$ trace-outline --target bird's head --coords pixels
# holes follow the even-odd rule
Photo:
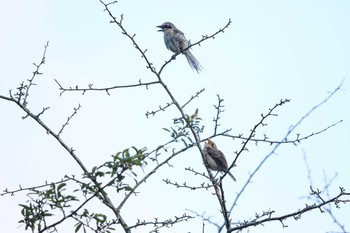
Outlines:
[[[217,147],[215,143],[209,139],[207,141],[208,146],[212,147],[213,148],[217,149]]]
[[[170,22],[166,22],[164,23],[161,25],[160,25],[156,27],[161,29],[157,31],[162,32],[164,32],[169,30],[176,29],[175,25]]]

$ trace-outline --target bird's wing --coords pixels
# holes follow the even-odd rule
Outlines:
[[[185,39],[184,33],[177,29],[175,29],[174,32],[173,37],[174,35],[174,39],[178,44],[181,51],[185,50],[189,45],[189,44],[186,38]]]
[[[174,33],[177,34],[182,34],[180,35],[184,36],[184,34],[181,30],[177,29],[174,29]]]
[[[210,157],[215,160],[218,165],[219,165],[218,167],[226,168],[224,169],[227,170],[228,166],[226,159],[224,155],[220,150],[212,148],[213,147],[207,147],[207,151]]]

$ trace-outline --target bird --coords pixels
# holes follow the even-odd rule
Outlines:
[[[233,180],[236,181],[235,177],[232,175],[228,169],[228,166],[227,161],[224,154],[219,150],[214,142],[209,139],[205,143],[203,151],[205,160],[205,163],[209,169],[214,170],[212,171],[226,172],[230,175]]]
[[[186,39],[183,32],[176,28],[176,27],[173,23],[169,22],[166,22],[161,25],[157,26],[157,27],[161,29],[157,31],[159,32],[163,32],[164,34],[164,42],[168,50],[169,50],[176,54],[183,53],[185,56],[191,68],[199,73],[201,70],[202,72],[202,67],[199,62],[187,48],[190,46],[190,42]]]

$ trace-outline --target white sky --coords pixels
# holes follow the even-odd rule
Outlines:
[[[213,133],[213,104],[217,104],[216,93],[224,99],[225,111],[222,116],[221,129],[232,128],[232,134],[247,133],[260,120],[260,116],[281,99],[288,98],[292,102],[276,110],[280,116],[268,119],[268,126],[260,130],[258,134],[266,133],[271,139],[282,139],[290,125],[294,124],[314,106],[320,102],[345,79],[341,91],[304,121],[295,132],[305,136],[322,129],[342,119],[343,123],[297,146],[283,145],[263,167],[253,181],[232,216],[234,221],[249,219],[257,212],[270,209],[276,211],[276,217],[305,207],[306,200],[301,198],[309,193],[309,184],[302,153],[307,155],[315,188],[323,188],[326,172],[328,179],[338,174],[331,187],[332,196],[337,194],[341,185],[349,191],[350,87],[350,29],[350,2],[345,0],[325,1],[219,1],[180,1],[173,4],[163,1],[121,1],[112,9],[116,17],[124,13],[124,26],[135,38],[158,70],[171,54],[165,47],[162,36],[155,27],[170,20],[193,42],[222,28],[231,19],[232,23],[226,32],[193,48],[192,52],[205,68],[200,75],[191,70],[183,56],[179,56],[164,69],[163,78],[178,100],[184,102],[203,87],[207,90],[184,110],[191,115],[197,107],[206,127],[202,139]],[[29,108],[34,112],[40,112],[43,107],[52,107],[41,118],[56,132],[79,103],[83,106],[63,133],[63,139],[69,144],[88,167],[101,164],[112,154],[131,146],[154,148],[170,138],[161,128],[171,126],[176,111],[162,112],[146,120],[145,113],[169,102],[165,92],[159,87],[113,90],[110,97],[103,92],[65,93],[61,98],[54,78],[67,87],[87,87],[91,82],[97,88],[155,80],[138,53],[116,26],[108,23],[110,19],[98,0],[54,1],[0,1],[0,95],[7,95],[10,89],[14,90],[24,80],[31,77],[34,67],[31,63],[40,61],[44,45],[49,41],[46,64],[43,68],[44,75],[37,80],[38,85],[33,88],[30,96]],[[23,113],[15,105],[1,100],[0,141],[2,161],[0,165],[0,190],[38,185],[46,181],[57,181],[66,174],[81,174],[80,170],[69,155],[31,119],[22,120]],[[177,189],[161,181],[167,178],[175,182],[197,185],[204,181],[183,170],[188,166],[204,172],[198,151],[193,149],[172,160],[172,168],[163,168],[140,189],[141,194],[131,200],[123,209],[127,222],[132,226],[135,219],[151,220],[155,217],[166,219],[181,215],[188,209],[204,213],[214,221],[221,221],[217,199],[209,192]],[[305,215],[297,222],[291,219],[286,222],[290,227],[283,229],[278,222],[254,228],[249,232],[313,232],[340,231],[327,215],[316,211]],[[244,153],[233,172],[239,182],[226,181],[228,207],[256,164],[273,148],[261,143],[258,147],[250,144],[248,152]],[[19,202],[24,202],[24,194],[13,197],[0,197],[0,225],[4,232],[24,232],[24,227],[19,227],[20,213]],[[215,141],[230,162],[241,142],[218,137]],[[200,232],[203,223],[198,219],[163,232]],[[350,217],[349,205],[333,212],[344,225]],[[206,232],[213,232],[213,228],[206,224]]]

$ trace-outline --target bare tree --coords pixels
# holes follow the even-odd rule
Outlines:
[[[14,195],[20,192],[27,192],[28,202],[20,204],[22,217],[20,223],[33,232],[59,232],[59,226],[65,222],[70,222],[75,231],[108,232],[135,232],[140,229],[144,232],[162,232],[162,228],[170,228],[178,224],[191,224],[192,219],[200,219],[204,225],[196,231],[207,232],[207,225],[215,226],[218,232],[237,232],[269,222],[279,221],[286,228],[285,221],[290,218],[299,219],[304,213],[319,210],[326,213],[337,223],[339,232],[348,232],[345,225],[337,220],[334,207],[338,208],[350,201],[350,193],[340,186],[337,195],[330,196],[330,182],[321,190],[313,186],[310,176],[310,188],[306,203],[285,214],[277,214],[272,210],[261,211],[243,222],[234,211],[254,177],[259,176],[258,172],[275,152],[280,147],[287,144],[297,145],[340,124],[342,121],[334,122],[321,129],[316,129],[313,133],[304,135],[295,133],[295,129],[317,109],[323,105],[341,89],[342,83],[337,87],[323,100],[312,108],[291,127],[281,139],[272,139],[265,133],[260,133],[267,124],[267,120],[277,116],[280,109],[289,103],[290,99],[282,99],[272,106],[267,107],[266,112],[261,114],[260,120],[245,133],[235,135],[231,129],[221,129],[220,122],[224,108],[224,99],[217,95],[217,101],[214,105],[213,127],[208,127],[202,124],[201,109],[189,113],[188,106],[206,90],[194,91],[193,95],[185,102],[181,103],[168,86],[162,75],[165,68],[181,54],[175,54],[158,69],[153,64],[147,53],[147,49],[142,48],[134,35],[125,28],[123,22],[123,14],[117,19],[110,8],[117,2],[106,3],[100,0],[113,25],[126,37],[140,54],[149,71],[154,76],[154,81],[133,83],[126,85],[118,85],[98,88],[90,84],[85,88],[77,87],[65,87],[59,79],[55,80],[61,95],[67,95],[72,92],[105,92],[109,95],[124,89],[159,86],[166,92],[161,98],[168,100],[166,104],[160,103],[159,108],[145,113],[147,118],[175,108],[177,114],[173,116],[173,124],[164,129],[169,136],[154,148],[126,148],[114,153],[110,160],[90,168],[84,162],[71,146],[62,139],[62,135],[81,107],[80,103],[67,118],[60,129],[56,131],[46,124],[42,117],[50,107],[44,107],[41,111],[36,113],[28,107],[33,86],[39,84],[38,76],[43,75],[40,68],[46,63],[46,54],[49,44],[45,45],[43,56],[38,64],[34,64],[35,69],[31,78],[21,83],[14,91],[10,90],[9,95],[0,95],[0,99],[11,102],[25,112],[23,119],[32,119],[50,135],[71,157],[80,168],[81,176],[65,175],[60,181],[52,181],[32,187],[21,187],[15,190],[5,189],[0,195]],[[173,217],[156,216],[156,218],[140,219],[133,221],[125,213],[126,205],[133,195],[142,196],[141,187],[148,186],[147,181],[161,168],[165,168],[174,159],[190,149],[195,150],[202,159],[206,173],[191,167],[185,168],[190,175],[200,177],[203,182],[192,184],[188,182],[181,183],[168,178],[158,181],[174,187],[190,191],[211,193],[215,195],[217,208],[220,209],[220,221],[214,221],[207,215],[192,209],[178,216],[171,209],[167,212]],[[220,137],[241,141],[241,147],[235,151],[235,157],[220,176],[208,168],[202,144]],[[252,145],[269,145],[271,149],[251,172],[247,180],[237,180],[242,186],[237,194],[226,188],[224,181],[229,171],[233,172],[235,166],[245,159],[244,155]],[[190,45],[188,50],[222,34],[232,24],[230,19],[222,28]],[[113,197],[115,193],[122,194],[116,202]],[[102,207],[107,209],[100,212]]]

